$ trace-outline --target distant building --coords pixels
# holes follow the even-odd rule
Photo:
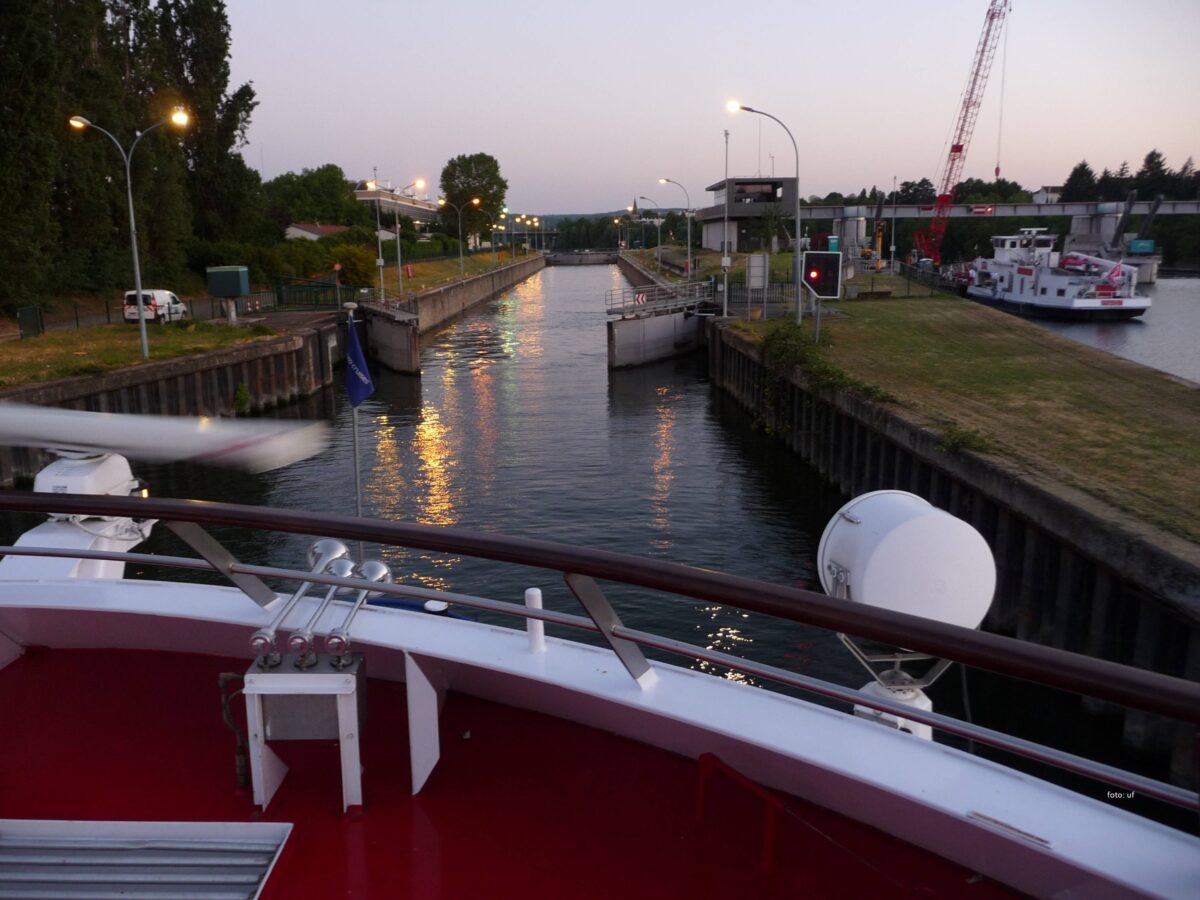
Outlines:
[[[371,182],[359,182],[354,192],[356,200],[374,206],[378,201],[381,212],[397,214],[408,217],[413,220],[415,226],[419,231],[421,226],[438,220],[440,210],[437,203],[392,189],[384,185],[374,188],[366,187]]]
[[[1032,194],[1032,200],[1034,204],[1055,203],[1060,202],[1062,191],[1062,186],[1042,186]]]
[[[796,204],[796,179],[759,176],[731,178],[710,185],[705,189],[714,193],[713,205],[696,211],[695,216],[702,229],[702,244],[703,248],[721,251],[724,240],[726,197],[729,196],[728,215],[728,253],[747,252],[766,248],[769,239],[763,230],[763,219],[771,214],[788,223],[769,241],[778,247],[784,228],[791,237]]]
[[[336,225],[323,225],[312,223],[296,223],[286,228],[285,235],[286,239],[302,239],[315,241],[321,238],[346,231],[348,226]]]

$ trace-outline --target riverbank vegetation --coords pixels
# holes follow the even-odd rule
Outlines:
[[[945,450],[986,452],[1002,464],[1035,479],[1043,477],[1095,497],[1146,522],[1191,541],[1200,541],[1200,417],[1200,395],[1195,386],[1155,370],[1089,348],[1018,318],[948,294],[903,298],[903,288],[896,284],[892,299],[843,301],[827,304],[817,352],[821,367],[838,369],[849,382],[866,384],[890,397],[899,411],[941,436]],[[741,322],[738,328],[765,346],[786,341],[777,335],[798,328],[793,322]],[[804,341],[811,342],[814,321],[808,317],[800,328]]]
[[[121,323],[73,330],[48,332],[37,337],[4,343],[5,364],[0,371],[0,389],[76,376],[94,375],[142,363],[139,329],[133,325]],[[261,324],[246,328],[208,322],[183,321],[164,325],[148,324],[148,344],[151,362],[206,352],[271,336],[273,330]]]

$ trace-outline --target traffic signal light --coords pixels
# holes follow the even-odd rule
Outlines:
[[[840,297],[842,270],[842,256],[841,252],[821,251],[806,251],[803,255],[802,276],[805,284],[815,297],[822,299],[836,299]]]

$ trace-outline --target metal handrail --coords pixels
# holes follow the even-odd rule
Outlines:
[[[692,284],[670,285],[648,285],[637,288],[624,288],[611,290],[606,293],[606,314],[611,315],[641,314],[666,310],[691,308],[711,300],[712,294],[711,285],[705,282],[697,282]],[[643,295],[644,303],[638,303],[636,299],[638,295]]]
[[[1200,797],[1194,792],[1060,750],[931,711],[925,711],[813,677],[627,627],[621,625],[613,629],[614,636],[643,646],[720,666],[841,702],[862,706],[927,725],[947,733],[1154,798],[1189,810],[1200,810]],[[441,600],[477,609],[542,621],[596,633],[601,629],[589,618],[503,601],[400,584],[366,582],[357,578],[240,563],[233,564],[232,569],[243,574],[322,584],[334,588],[347,588],[407,598]],[[206,560],[115,551],[0,546],[0,555],[39,556],[157,564],[211,571],[217,568]]]
[[[1082,655],[879,608],[851,604],[814,592],[647,558],[526,538],[302,511],[185,500],[0,491],[0,510],[130,517],[272,530],[311,535],[337,534],[339,538],[459,554],[619,582],[711,602],[904,647],[968,665],[1200,725],[1200,684]],[[243,572],[257,567],[241,566]]]

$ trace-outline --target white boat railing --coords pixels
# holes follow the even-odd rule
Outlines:
[[[613,650],[636,682],[650,666],[641,649],[645,647],[727,668],[844,703],[866,707],[1191,810],[1200,812],[1200,798],[1195,792],[938,713],[928,712],[815,678],[625,626],[597,583],[601,579],[713,602],[904,647],[946,659],[1200,725],[1200,684],[1085,656],[874,607],[852,604],[810,591],[650,559],[523,538],[305,512],[179,500],[0,492],[0,509],[146,518],[164,521],[206,558],[202,559],[144,553],[0,546],[0,554],[123,561],[127,563],[221,572],[261,605],[267,600],[253,585],[265,577],[364,591],[421,602],[435,600],[524,619],[532,625],[546,622],[598,634]],[[305,534],[336,534],[343,541],[361,541],[463,555],[560,572],[585,611],[584,616],[477,596],[316,572],[240,563],[199,527],[203,525],[228,525]],[[339,609],[351,605],[335,600]]]

